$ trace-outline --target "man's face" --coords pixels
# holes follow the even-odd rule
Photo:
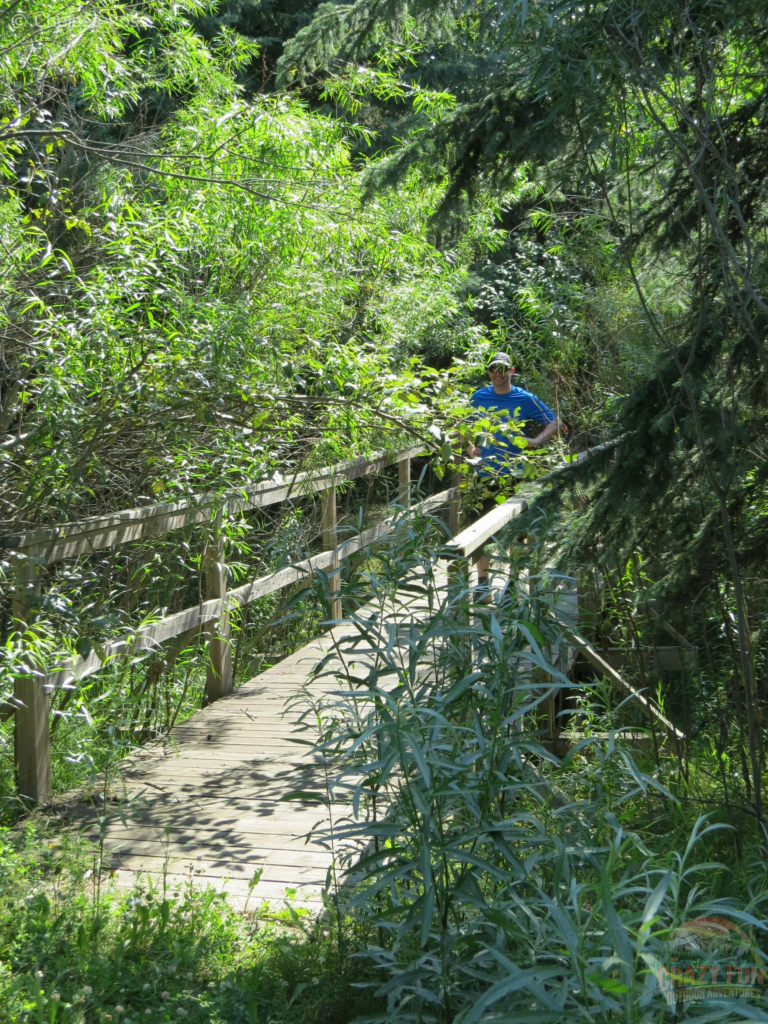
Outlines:
[[[489,377],[493,386],[505,388],[510,384],[511,378],[511,369],[505,365],[496,363],[498,364],[491,364],[488,369]]]

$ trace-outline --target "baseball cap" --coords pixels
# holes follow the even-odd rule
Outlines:
[[[499,364],[511,369],[511,359],[505,352],[496,352],[488,361],[488,365],[491,366]]]

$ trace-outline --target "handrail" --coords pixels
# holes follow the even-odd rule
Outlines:
[[[201,631],[208,623],[214,622],[226,614],[253,601],[285,588],[302,579],[310,577],[314,572],[331,569],[346,557],[381,540],[392,531],[396,517],[390,517],[382,522],[330,550],[322,552],[227,592],[225,597],[212,599],[164,617],[155,622],[141,627],[134,633],[102,645],[85,657],[78,656],[39,680],[47,693],[59,688],[67,688],[100,670],[107,661],[115,657],[157,647],[162,643],[191,630]],[[451,488],[419,502],[414,508],[423,511],[455,499],[458,493],[458,488]],[[340,571],[337,566],[331,575]]]
[[[528,510],[530,501],[534,495],[530,491],[527,496],[517,495],[511,497],[448,542],[448,547],[454,549],[457,555],[467,557],[485,544],[500,529],[517,516]],[[547,474],[526,482],[533,485],[533,492],[541,484],[553,480],[564,471],[584,463],[596,453],[611,449],[619,443],[619,439],[587,449],[579,453],[570,461],[562,463]]]
[[[685,741],[685,734],[680,730],[656,707],[654,703],[628,683],[598,652],[589,642],[576,631],[566,626],[564,630],[566,635],[601,674],[610,679],[622,689],[632,701],[638,704],[649,718],[655,719],[676,745]]]
[[[584,450],[578,453],[571,459],[562,463],[540,477],[536,478],[533,482],[537,484],[550,481],[556,479],[565,471],[580,465],[592,458],[595,454],[613,449],[625,439],[625,436],[619,437]]]
[[[514,518],[528,509],[528,503],[526,499],[520,498],[511,498],[497,506],[466,529],[447,542],[447,547],[453,550],[458,555],[467,557],[486,544],[496,532]]]
[[[30,601],[41,564],[160,534],[194,523],[207,522],[211,527],[203,557],[206,601],[140,628],[130,642],[124,637],[98,648],[85,658],[77,657],[42,679],[31,667],[14,679],[15,751],[19,794],[37,803],[51,797],[50,725],[47,692],[96,672],[110,658],[132,647],[152,647],[174,636],[204,628],[209,642],[206,669],[206,698],[210,703],[233,691],[234,678],[229,634],[231,609],[279,589],[322,567],[329,571],[331,619],[341,616],[339,560],[364,544],[371,543],[387,529],[383,524],[343,545],[337,544],[336,486],[397,463],[400,501],[407,501],[410,493],[411,458],[423,449],[413,448],[294,474],[289,480],[279,477],[223,494],[203,494],[178,502],[164,503],[29,531],[0,539],[0,547],[11,548],[11,556],[16,563],[17,583],[13,598],[13,619],[30,622]],[[221,515],[224,509],[239,512],[284,501],[291,496],[321,492],[323,513],[323,553],[240,587],[228,594]]]
[[[354,459],[317,470],[297,473],[287,478],[279,476],[225,494],[205,493],[185,500],[155,504],[84,519],[51,527],[45,527],[0,537],[0,547],[42,558],[48,564],[80,554],[99,551],[124,543],[162,534],[192,524],[210,520],[213,509],[226,509],[235,513],[279,503],[293,496],[315,493],[344,482],[348,482],[419,455],[422,448],[413,448],[401,452],[380,454],[370,459]]]

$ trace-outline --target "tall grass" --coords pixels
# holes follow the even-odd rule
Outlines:
[[[364,952],[378,971],[377,995],[386,998],[387,1010],[369,1020],[474,1024],[480,1022],[662,1021],[671,1014],[657,980],[673,929],[693,916],[727,913],[764,942],[767,891],[764,867],[748,869],[741,898],[719,897],[728,868],[708,860],[707,850],[723,823],[688,819],[682,850],[651,842],[637,825],[647,807],[649,817],[675,818],[675,797],[663,783],[665,764],[640,767],[615,724],[596,714],[602,684],[581,687],[581,736],[561,763],[541,739],[541,705],[551,690],[571,685],[555,666],[564,633],[557,619],[559,575],[542,568],[551,553],[530,542],[525,556],[500,567],[507,579],[492,605],[481,603],[445,547],[445,531],[439,519],[404,514],[392,542],[355,581],[363,601],[317,673],[337,679],[336,689],[320,701],[306,690],[304,720],[328,769],[328,796],[336,803],[334,829],[316,833],[314,841],[332,846],[351,886],[350,908],[377,938]],[[744,999],[730,1009],[721,1005],[684,1011],[703,1019],[750,1013],[767,1020],[768,1002],[748,1006]]]
[[[52,829],[37,818],[14,830],[0,828],[0,1021],[12,1024],[149,1024],[173,1021],[185,1024],[345,1024],[370,1006],[370,997],[354,985],[370,979],[370,968],[347,956],[328,917],[315,918],[259,904],[257,886],[249,914],[234,913],[224,895],[193,883],[177,886],[142,879],[129,891],[112,891],[108,878],[100,878],[94,849],[73,834]],[[343,927],[349,941],[361,938],[350,922]]]

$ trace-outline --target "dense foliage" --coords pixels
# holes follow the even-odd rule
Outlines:
[[[348,946],[338,944],[338,932],[306,914],[260,903],[255,892],[247,915],[234,913],[221,895],[192,885],[181,887],[145,884],[121,894],[94,872],[93,851],[73,838],[29,823],[21,832],[0,831],[0,862],[4,879],[0,905],[0,990],[3,1021],[32,1021],[53,1024],[74,1021],[122,1022],[187,1020],[192,1024],[205,1022],[321,1024],[351,1020],[365,1007],[357,984],[366,982],[366,971],[347,957]]]
[[[353,5],[320,7],[315,21],[290,44],[282,63],[284,81],[308,79],[326,69],[330,88],[349,104],[383,96],[379,54],[388,49],[398,54],[407,77],[433,89],[450,89],[456,101],[433,126],[413,107],[401,114],[396,132],[405,142],[370,169],[369,190],[399,179],[415,164],[436,169],[443,187],[442,214],[448,223],[491,187],[503,196],[526,166],[543,191],[528,203],[531,225],[550,242],[548,255],[572,265],[592,250],[582,272],[562,289],[579,324],[549,315],[535,323],[559,275],[550,273],[543,252],[536,264],[549,283],[543,289],[534,273],[513,284],[517,316],[503,309],[509,270],[502,265],[489,298],[505,326],[534,317],[534,336],[547,346],[538,356],[551,374],[566,371],[574,401],[566,403],[588,425],[622,443],[594,464],[569,564],[593,563],[616,581],[639,559],[643,562],[640,604],[661,598],[689,633],[694,630],[710,650],[727,636],[727,656],[714,668],[725,686],[707,685],[695,731],[717,724],[719,751],[746,750],[749,766],[738,785],[762,822],[763,711],[766,701],[766,668],[759,644],[767,621],[762,571],[766,556],[764,460],[766,279],[764,177],[758,169],[766,144],[765,9],[754,3],[567,3],[406,4],[359,1]],[[594,257],[608,244],[610,265]],[[509,247],[524,252],[525,232]],[[372,68],[368,79],[359,72],[362,59]]]
[[[711,794],[704,761],[689,763],[686,787],[678,786],[675,759],[641,752],[630,728],[636,707],[613,712],[609,694],[598,680],[583,684],[561,719],[572,746],[561,763],[542,740],[541,719],[549,697],[573,691],[562,668],[566,641],[561,618],[571,582],[546,564],[555,524],[545,518],[531,524],[528,546],[509,563],[498,562],[499,601],[489,606],[458,576],[446,587],[439,558],[446,534],[440,521],[404,519],[392,544],[357,584],[373,590],[373,600],[353,616],[356,629],[338,640],[316,672],[338,680],[338,689],[319,699],[309,687],[304,697],[306,727],[330,768],[328,799],[345,799],[350,812],[315,840],[343,851],[359,883],[350,904],[379,936],[366,952],[386,980],[387,1011],[376,1020],[430,1022],[606,1020],[647,1021],[666,1019],[661,967],[667,963],[675,928],[691,918],[732,914],[749,930],[756,949],[763,944],[766,891],[765,865],[758,862],[732,871],[708,858],[726,854],[730,845],[717,824],[696,817],[697,799]],[[396,597],[406,624],[394,639],[385,608]],[[363,637],[367,645],[365,674],[355,660]],[[766,1001],[758,998],[747,1012],[760,1013]],[[669,786],[683,795],[682,809],[673,797]]]
[[[157,495],[236,485],[305,459],[308,447],[325,463],[371,444],[365,419],[382,392],[380,377],[404,312],[414,329],[414,302],[403,311],[397,284],[405,279],[409,290],[443,291],[451,270],[424,239],[430,197],[413,188],[407,201],[387,197],[363,209],[340,125],[309,113],[296,99],[264,98],[250,105],[240,97],[231,74],[248,49],[219,41],[209,50],[161,3],[148,53],[141,43],[151,24],[114,25],[109,7],[100,12],[105,34],[96,50],[117,63],[123,79],[102,93],[87,79],[94,53],[70,54],[67,62],[40,70],[50,76],[72,75],[71,94],[33,96],[5,143],[7,174],[3,370],[4,374],[3,519],[6,525],[39,524],[157,500]],[[160,123],[139,108],[144,95],[176,103],[184,81],[184,106]],[[129,61],[122,56],[122,31],[139,36]],[[11,164],[27,153],[31,167],[17,184]],[[62,26],[53,13],[46,46],[53,49]],[[74,177],[68,163],[87,162]],[[306,410],[305,394],[320,399]]]
[[[510,350],[521,381],[557,410],[568,436],[527,463],[526,476],[594,443],[608,443],[586,464],[555,473],[518,531],[500,540],[519,549],[502,603],[474,608],[466,585],[444,593],[436,569],[446,530],[437,518],[405,517],[393,546],[344,565],[344,612],[409,591],[431,609],[426,630],[405,640],[357,621],[381,655],[368,690],[326,707],[317,744],[362,813],[348,828],[367,853],[349,935],[371,958],[392,1020],[661,1019],[665,1011],[649,981],[670,930],[695,908],[727,907],[760,937],[765,896],[765,724],[768,719],[766,417],[768,66],[766,8],[756,0],[355,0],[345,3],[172,0],[10,0],[0,12],[0,366],[1,696],[32,666],[42,675],[62,659],[201,601],[210,522],[53,564],[26,564],[15,549],[22,531],[210,491],[220,496],[264,479],[415,443],[430,455],[425,488],[458,472],[471,496],[466,399],[491,351]],[[164,961],[192,943],[191,922],[206,921],[239,964],[253,952],[219,903],[179,893],[179,907],[138,892],[133,903],[94,905],[83,889],[59,912],[54,870],[36,873],[9,839],[2,961],[26,980],[1,978],[21,1019],[59,1019],[34,979],[41,935],[50,937],[75,999],[86,983],[101,991],[99,1007],[67,1009],[101,1021],[118,989],[110,960],[152,920],[138,955]],[[54,786],[59,793],[113,767],[130,747],[164,733],[201,703],[208,646],[197,632],[124,660],[53,698]],[[573,687],[545,659],[566,645],[553,566],[580,585],[583,629],[686,732],[683,750],[631,755],[619,727],[639,722],[583,665]],[[320,502],[301,494],[291,504],[221,518],[230,580],[240,583],[318,550]],[[258,600],[231,623],[236,678],[244,679],[311,636],[328,610],[327,579],[314,587]],[[199,1019],[292,1019],[261,978],[258,998],[167,996]],[[388,515],[397,490],[393,471],[340,492],[346,531]],[[550,671],[575,751],[562,764],[539,743],[540,674]],[[14,817],[12,719],[0,725],[0,791],[8,819]],[[659,649],[675,639],[680,668],[662,672]],[[21,916],[11,907],[34,874],[35,897]],[[205,953],[200,976],[221,977],[223,960]],[[317,970],[327,979],[346,957],[339,946]],[[27,630],[15,616],[13,589],[26,597]],[[733,876],[712,860],[735,860]]]

